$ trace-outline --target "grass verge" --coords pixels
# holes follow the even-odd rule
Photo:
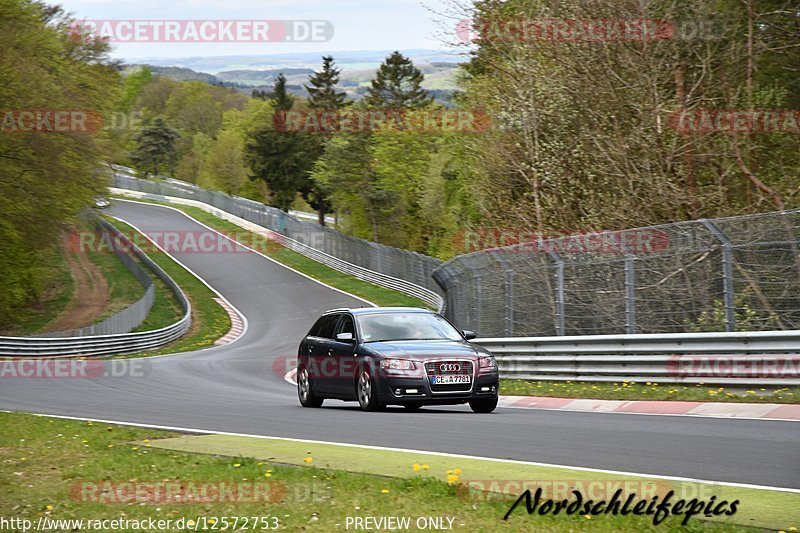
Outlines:
[[[159,250],[152,249],[147,251],[149,257],[174,279],[186,294],[192,304],[192,325],[189,331],[181,338],[157,350],[127,355],[117,357],[138,357],[195,350],[213,345],[214,341],[223,336],[230,330],[231,322],[227,312],[213,299],[218,296],[198,279],[167,255]],[[160,310],[156,314],[152,314],[138,330],[153,329],[151,326],[166,319],[167,306],[159,304],[158,292],[153,309],[158,305]],[[121,231],[129,236],[137,235],[138,231],[122,221],[113,218],[112,223]],[[167,298],[162,293],[161,298]]]
[[[230,222],[215,216],[199,208],[137,198],[136,201],[158,205],[165,205],[180,210],[216,230],[231,236],[238,236],[240,241],[279,262],[322,282],[370,301],[380,306],[397,306],[428,307],[425,302],[399,292],[381,287],[342,273],[306,257],[262,236],[244,229]]]
[[[113,309],[106,315],[110,315],[137,301],[144,293],[144,289],[121,262],[116,257],[108,248],[89,251],[89,258],[101,269],[109,284]],[[144,269],[148,272],[155,285],[155,297],[153,305],[145,320],[135,331],[146,331],[162,328],[174,323],[181,319],[182,313],[178,300],[166,284],[137,259],[134,255],[130,256]],[[110,217],[104,217],[111,223],[118,228],[124,224]]]
[[[87,258],[96,266],[108,285],[109,302],[101,315],[95,321],[99,322],[122,310],[131,305],[144,295],[145,289],[118,258],[109,250],[105,251],[95,250],[80,251],[76,253],[86,253]],[[83,231],[94,231],[88,227],[82,227]]]
[[[677,384],[660,384],[652,382],[623,381],[612,383],[533,381],[510,379],[501,379],[500,391],[504,395],[534,396],[612,400],[659,400],[715,402],[780,403],[792,404],[800,402],[800,387],[776,387],[747,389],[715,386],[700,384],[685,385]]]
[[[62,420],[15,413],[0,413],[0,516],[33,520],[106,519],[124,518],[130,520],[205,517],[275,517],[283,530],[332,531],[345,529],[347,517],[409,516],[413,522],[419,517],[452,517],[452,529],[458,531],[671,531],[741,531],[742,526],[710,523],[693,518],[682,528],[678,517],[671,517],[655,527],[648,517],[599,515],[589,518],[579,515],[529,515],[519,508],[507,522],[501,519],[510,506],[509,500],[473,497],[457,483],[448,483],[446,469],[461,468],[463,480],[473,467],[462,460],[446,458],[421,458],[429,468],[414,472],[411,457],[387,458],[392,465],[404,463],[405,473],[382,475],[349,471],[353,465],[370,465],[381,469],[386,452],[351,449],[350,455],[336,459],[322,445],[298,443],[286,444],[258,438],[261,449],[244,447],[232,457],[209,450],[202,454],[159,448],[175,440],[175,433],[86,422]],[[154,492],[147,487],[181,486],[184,494],[204,483],[249,486],[256,484],[267,487],[255,492],[241,491],[220,501],[170,503],[154,500]],[[773,514],[766,527],[789,529],[797,518],[797,494],[773,493],[752,501],[749,493],[742,492],[739,518],[757,508]],[[106,487],[129,487],[125,490],[98,491],[104,482]],[[133,486],[143,489],[132,502]],[[211,518],[199,530],[212,530]],[[496,463],[489,470],[503,476],[508,473],[495,471]],[[474,472],[485,477],[489,472]]]

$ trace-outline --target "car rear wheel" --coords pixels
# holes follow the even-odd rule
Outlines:
[[[298,395],[300,402],[303,407],[320,407],[323,403],[324,399],[317,396],[316,395],[313,390],[313,386],[305,367],[303,367],[298,374],[297,386],[298,390]]]
[[[472,410],[477,413],[490,413],[495,410],[498,403],[498,398],[493,398],[491,399],[486,399],[470,400],[469,404]]]
[[[361,409],[365,411],[376,411],[382,409],[383,405],[378,402],[374,385],[374,383],[367,369],[363,369],[360,375],[357,384],[357,396]]]

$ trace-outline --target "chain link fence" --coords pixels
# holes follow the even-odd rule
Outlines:
[[[433,281],[432,272],[442,263],[438,259],[414,252],[375,243],[344,234],[334,229],[294,218],[282,210],[251,200],[204,189],[177,180],[151,181],[129,177],[114,173],[114,186],[119,188],[160,195],[200,201],[273,231],[334,257],[369,270],[410,282],[442,295],[442,289]]]
[[[492,249],[463,255],[444,263],[432,257],[359,239],[311,222],[300,221],[282,211],[254,201],[207,190],[176,180],[150,181],[115,174],[114,185],[123,189],[200,201],[281,234],[349,263],[422,286],[445,297],[445,315],[460,328],[475,330],[480,337],[536,336],[800,329],[800,210],[686,222],[620,231],[578,234]]]
[[[480,337],[489,337],[738,331],[800,329],[800,210],[694,221],[620,231],[573,235],[481,251],[457,257],[437,269],[433,275],[445,291],[447,316],[460,327],[476,330]]]

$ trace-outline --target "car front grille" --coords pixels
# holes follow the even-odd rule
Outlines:
[[[429,377],[435,375],[466,375],[473,376],[473,364],[471,361],[457,360],[447,360],[443,361],[431,361],[425,363],[425,367],[426,373]],[[472,383],[444,384],[431,384],[431,391],[435,393],[460,392],[469,392],[472,388]]]

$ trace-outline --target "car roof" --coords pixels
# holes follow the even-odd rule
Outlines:
[[[337,312],[348,312],[354,315],[381,313],[413,312],[426,313],[433,313],[435,312],[425,308],[409,307],[363,307],[361,308],[340,308],[328,310],[323,314],[327,314]]]

